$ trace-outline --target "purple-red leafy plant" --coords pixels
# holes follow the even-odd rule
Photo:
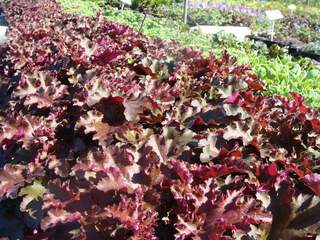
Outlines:
[[[268,97],[262,96],[263,84],[251,72],[249,67],[236,64],[236,59],[223,53],[220,60],[211,55],[207,57],[190,48],[181,48],[178,43],[149,39],[125,26],[106,21],[101,15],[91,18],[64,13],[53,0],[32,1],[28,0],[8,1],[2,3],[9,24],[8,43],[0,52],[1,95],[0,102],[0,237],[26,240],[63,239],[131,239],[140,240],[163,239],[195,240],[244,239],[315,239],[319,233],[320,209],[319,189],[320,121],[319,112],[305,105],[302,97],[294,93],[290,99],[277,96]]]

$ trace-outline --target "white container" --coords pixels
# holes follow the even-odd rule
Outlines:
[[[132,5],[132,1],[130,0],[122,0],[120,1],[124,4],[130,5],[131,6]]]
[[[247,36],[251,34],[251,29],[247,27],[229,26],[214,26],[204,25],[200,25],[198,26],[190,28],[193,29],[197,29],[201,32],[205,34],[216,34],[221,31],[232,34],[236,37],[238,41],[243,42]]]
[[[3,26],[0,26],[0,45],[2,45],[6,42],[7,38],[6,35],[7,27]]]

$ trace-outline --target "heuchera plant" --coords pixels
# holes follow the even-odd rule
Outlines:
[[[8,0],[1,4],[9,22],[8,43],[1,50],[0,70],[1,75],[0,168],[0,237],[25,240],[54,239],[129,239],[140,240],[163,239],[193,240],[244,239],[316,239],[320,225],[320,181],[319,166],[320,144],[320,123],[319,112],[306,106],[302,97],[294,93],[290,99],[277,96],[269,97],[262,96],[263,84],[251,72],[249,67],[236,65],[236,60],[224,53],[220,60],[211,55],[207,57],[190,48],[180,48],[179,43],[148,39],[127,27],[107,21],[101,15],[91,18],[64,13],[54,1]]]

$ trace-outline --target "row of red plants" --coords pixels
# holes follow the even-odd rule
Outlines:
[[[319,165],[320,143],[320,113],[304,105],[302,97],[293,93],[290,99],[278,96],[263,97],[263,85],[247,66],[237,65],[235,59],[224,52],[219,59],[212,55],[205,57],[201,52],[188,48],[181,48],[178,43],[149,39],[127,27],[107,21],[100,14],[92,18],[64,13],[55,1],[47,0],[5,0],[2,5],[9,24],[7,45],[1,49],[0,71],[1,75],[0,124],[0,237],[26,240],[55,239],[133,239],[137,240],[166,239],[192,240],[209,239],[316,239],[320,217],[320,182]]]

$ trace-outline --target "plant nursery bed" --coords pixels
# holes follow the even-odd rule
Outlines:
[[[297,56],[305,57],[316,60],[316,61],[320,62],[320,55],[312,52],[304,51],[300,48],[290,47],[289,50],[289,54],[293,55],[291,56],[299,57]]]
[[[255,36],[251,35],[249,38],[255,41],[259,41],[263,42],[268,46],[266,47],[270,47],[275,44],[281,47],[288,47],[288,53],[293,56],[296,57],[307,57],[314,60],[319,61],[320,61],[320,55],[312,52],[303,51],[301,47],[297,47],[282,41],[272,40],[268,39],[264,37]]]

